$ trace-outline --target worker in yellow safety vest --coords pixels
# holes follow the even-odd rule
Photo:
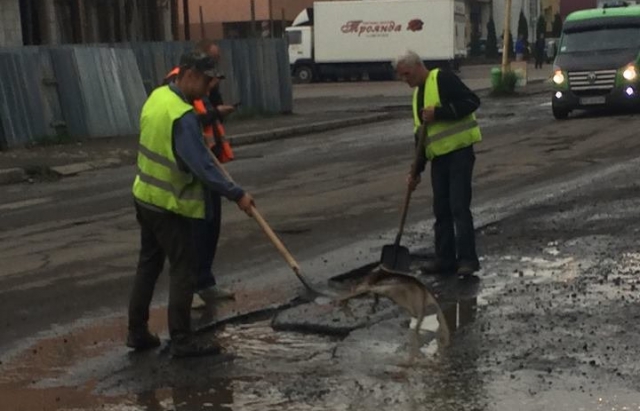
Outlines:
[[[165,257],[169,259],[170,269],[168,316],[171,354],[177,357],[213,354],[220,351],[220,346],[213,341],[198,340],[191,332],[190,313],[198,264],[192,222],[205,219],[210,208],[204,190],[215,193],[237,203],[238,207],[250,215],[253,204],[253,198],[240,187],[225,178],[207,152],[209,148],[204,143],[202,129],[192,103],[206,94],[212,81],[218,74],[214,60],[205,53],[189,52],[181,57],[179,73],[173,83],[156,88],[144,104],[140,119],[140,136],[136,176],[133,186],[133,193],[137,219],[141,228],[141,245],[137,270],[129,305],[129,312],[127,346],[137,350],[151,349],[160,345],[158,337],[149,332],[149,307],[157,280],[163,268]]]
[[[473,145],[481,140],[481,133],[474,113],[480,105],[480,99],[453,72],[443,69],[427,69],[420,57],[415,52],[409,51],[396,61],[397,76],[414,89],[413,98],[413,116],[414,132],[416,133],[424,122],[427,135],[424,148],[424,162],[417,167],[419,172],[423,171],[427,161],[431,161],[431,179],[433,194],[433,209],[435,217],[435,259],[428,261],[423,267],[424,273],[456,273],[461,276],[471,275],[480,268],[476,250],[473,220],[470,208],[472,196],[472,175],[475,158]],[[419,173],[408,177],[408,183],[412,191],[420,183]]]

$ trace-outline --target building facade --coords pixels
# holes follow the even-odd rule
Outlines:
[[[528,35],[528,42],[534,42],[536,37],[536,26],[538,18],[543,12],[543,8],[544,0],[512,0],[511,10],[511,14],[509,22],[509,28],[515,42],[517,35],[518,25],[521,12],[523,13],[527,21]],[[493,15],[495,23],[497,37],[500,41],[504,32],[505,22],[506,4],[506,0],[493,0]],[[549,31],[551,22],[547,22]]]
[[[546,30],[549,34],[552,30],[552,25],[556,15],[560,13],[560,0],[542,0],[541,5],[541,13],[545,20],[546,24]]]
[[[313,0],[178,0],[181,4],[178,11],[180,21],[178,35],[180,39],[188,38],[194,40],[205,38],[219,39],[228,38],[271,37],[281,37],[285,29],[303,9],[313,6]]]
[[[574,11],[585,9],[593,8],[597,7],[597,0],[560,0],[560,12],[563,22],[567,15]]]

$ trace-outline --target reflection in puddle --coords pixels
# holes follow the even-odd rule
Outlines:
[[[226,411],[233,410],[232,406],[234,402],[233,393],[230,382],[225,380],[214,380],[210,388],[203,391],[199,391],[193,388],[176,388],[144,392],[137,395],[136,399],[136,403],[141,411],[165,411],[169,410],[176,411],[194,411],[198,410],[221,411]]]
[[[387,363],[375,350],[363,352],[363,347],[405,340],[403,332],[412,332],[401,319],[392,319],[366,330],[362,328],[343,340],[318,335],[273,331],[268,322],[240,325],[229,325],[219,335],[220,341],[238,357],[224,379],[201,381],[205,387],[169,388],[137,395],[136,402],[137,407],[129,410],[159,411],[226,410],[300,410],[329,411],[354,409],[375,410],[383,403],[388,410],[421,409],[427,400],[437,408],[462,395],[474,404],[477,389],[469,390],[465,393],[457,393],[453,388],[458,380],[472,382],[471,370],[476,369],[466,360],[460,367],[443,357],[436,368],[431,364],[420,362],[411,367],[399,367],[393,362]],[[442,305],[443,312],[455,344],[456,332],[475,320],[477,309],[477,296],[463,296]],[[406,353],[403,348],[388,354],[397,360],[406,358]],[[437,325],[436,316],[425,317],[427,327]],[[395,324],[399,327],[385,334],[383,330]],[[472,350],[465,343],[465,351]],[[425,335],[433,335],[425,330]],[[449,378],[442,377],[454,373]]]

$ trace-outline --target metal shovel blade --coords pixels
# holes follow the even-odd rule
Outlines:
[[[410,272],[410,267],[411,259],[409,250],[406,247],[394,244],[391,244],[383,246],[381,256],[381,264],[388,269],[403,272]]]

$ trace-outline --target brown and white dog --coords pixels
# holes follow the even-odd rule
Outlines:
[[[417,356],[421,345],[420,338],[420,328],[429,306],[434,306],[439,324],[437,335],[439,349],[448,346],[451,338],[450,331],[445,317],[437,301],[425,285],[413,276],[387,269],[381,265],[368,274],[363,281],[355,286],[350,293],[341,296],[337,300],[343,308],[348,311],[348,300],[367,294],[372,294],[375,299],[371,310],[375,311],[380,296],[388,298],[404,309],[413,317],[417,319],[415,330],[412,334],[410,360]]]

